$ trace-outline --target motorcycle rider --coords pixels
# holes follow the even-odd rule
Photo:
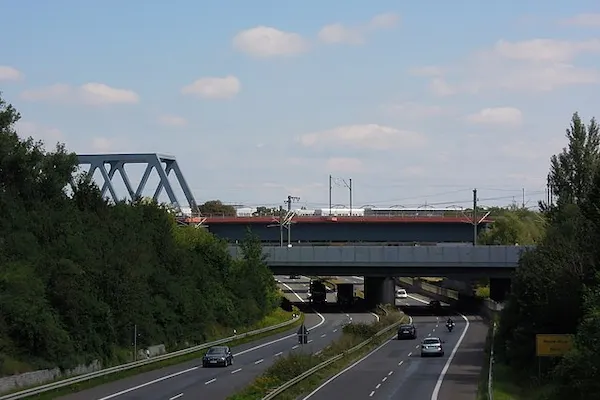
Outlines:
[[[454,322],[450,316],[447,320],[447,325],[450,326],[452,325],[453,327],[454,323]]]

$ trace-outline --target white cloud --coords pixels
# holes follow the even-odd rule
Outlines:
[[[158,121],[161,124],[167,126],[178,127],[187,125],[187,120],[184,118],[176,115],[167,114],[159,116]]]
[[[398,149],[410,149],[424,145],[427,141],[425,136],[416,132],[400,130],[390,127],[373,124],[368,124],[364,125],[358,125],[342,126],[329,130],[305,134],[299,138],[299,142],[305,147],[320,148],[330,148],[349,147],[361,149],[383,150]]]
[[[308,42],[300,35],[296,33],[282,31],[275,28],[264,26],[260,26],[239,32],[233,39],[233,45],[235,49],[244,53],[257,57],[290,56],[300,54],[306,52],[309,47]]]
[[[449,111],[440,106],[421,104],[414,102],[403,102],[403,103],[387,105],[383,107],[386,112],[387,113],[394,116],[401,116],[407,118],[420,118],[444,115]]]
[[[34,138],[36,140],[41,140],[47,145],[52,146],[58,142],[64,141],[64,135],[58,128],[52,128],[29,121],[19,120],[16,125],[15,128],[19,136],[23,138],[30,137]]]
[[[492,51],[492,55],[496,55],[503,58],[517,60],[540,62],[545,62],[562,63],[570,61],[578,55],[584,53],[600,53],[600,40],[596,39],[576,42],[560,40],[542,39],[534,39],[530,40],[517,42],[510,42],[503,40],[497,41]]]
[[[568,25],[586,27],[600,27],[600,13],[583,13],[567,19],[562,21],[563,25]]]
[[[357,26],[346,26],[340,23],[335,23],[324,26],[318,33],[318,37],[321,42],[328,44],[363,44],[366,40],[366,35],[370,32],[381,29],[394,27],[398,23],[399,18],[396,14],[390,13],[386,13],[375,16],[365,24]]]
[[[364,165],[362,161],[356,158],[336,157],[327,160],[326,165],[326,170],[332,172],[345,172],[349,173],[356,172],[361,172],[365,169]]]
[[[489,89],[532,92],[537,91],[549,91],[562,87],[575,85],[600,83],[600,69],[578,67],[572,63],[578,55],[588,53],[600,53],[600,40],[591,40],[575,42],[541,39],[534,39],[520,42],[497,41],[491,49],[477,52],[462,62],[447,66],[440,67],[430,66],[414,70],[422,76],[431,76],[428,86],[430,92],[438,96],[447,96],[459,93],[478,93]]]
[[[25,90],[21,93],[21,97],[26,100],[33,101],[67,102],[74,103],[82,103],[90,105],[125,104],[135,104],[139,102],[139,95],[133,91],[125,89],[114,88],[102,83],[87,83],[77,87],[66,84],[56,84],[42,88]]]
[[[498,107],[496,108],[485,108],[476,113],[467,116],[466,121],[473,124],[507,125],[514,126],[521,125],[523,118],[522,112],[518,109],[513,107]]]
[[[13,67],[0,65],[0,81],[16,81],[22,79],[25,75],[20,71]]]
[[[181,93],[187,95],[195,95],[199,97],[211,99],[229,99],[234,97],[241,91],[241,84],[237,77],[231,75],[222,78],[216,77],[209,77],[201,78],[181,89]]]

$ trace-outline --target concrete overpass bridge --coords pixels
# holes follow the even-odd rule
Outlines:
[[[521,253],[533,247],[529,246],[463,246],[449,247],[427,246],[302,246],[298,247],[263,247],[263,253],[269,266],[275,275],[298,274],[314,276],[365,276],[365,298],[372,303],[393,303],[395,286],[393,277],[451,277],[455,279],[468,280],[482,278],[490,278],[491,292],[500,294],[508,291],[511,273],[517,268]],[[237,246],[229,246],[229,252],[235,258],[241,257],[241,249]]]

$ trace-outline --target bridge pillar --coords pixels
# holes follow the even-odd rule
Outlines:
[[[500,278],[490,278],[490,298],[497,302],[502,302],[505,300],[506,296],[509,292],[511,283],[510,279]]]
[[[378,277],[364,277],[364,292],[365,300],[368,306],[373,307],[379,304],[395,304],[395,282],[393,278],[389,277],[384,278]]]

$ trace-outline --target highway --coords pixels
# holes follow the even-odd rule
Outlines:
[[[311,352],[315,353],[323,349],[332,341],[341,335],[343,325],[351,319],[355,322],[373,322],[377,316],[370,313],[344,314],[346,313],[324,314],[315,313],[305,315],[305,324],[309,330],[309,343],[303,346],[297,343],[296,328],[283,333],[242,345],[233,348],[234,364],[226,368],[202,368],[200,358],[188,362],[137,375],[60,398],[66,400],[106,400],[111,399],[134,400],[142,399],[146,400],[193,399],[203,398],[210,399],[223,399],[248,385],[279,357],[296,351]],[[286,277],[276,277],[289,300],[306,301],[308,282],[307,278],[291,280]],[[335,293],[328,293],[328,301],[335,301]]]
[[[449,333],[444,325],[446,317],[422,316],[412,318],[419,334],[417,340],[398,340],[394,337],[372,352],[323,384],[313,392],[304,397],[304,400],[322,400],[343,397],[348,400],[369,399],[456,400],[475,400],[481,371],[484,361],[484,351],[487,328],[479,316],[458,316],[452,317],[456,323],[455,330]],[[438,337],[444,341],[444,356],[439,358],[420,358],[420,341],[427,337]],[[410,299],[419,302],[428,302],[425,298],[411,294]]]

